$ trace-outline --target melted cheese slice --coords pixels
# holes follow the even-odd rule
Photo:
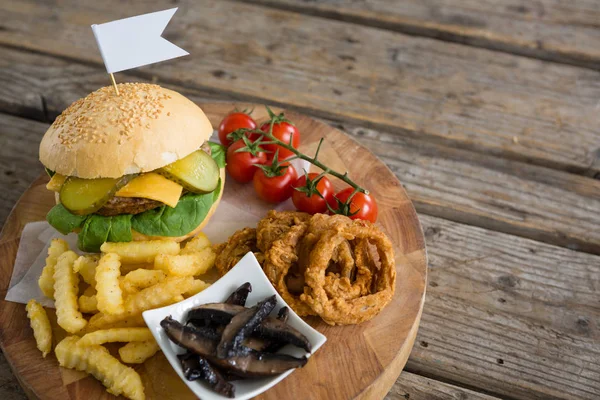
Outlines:
[[[146,198],[159,201],[171,207],[175,207],[179,201],[183,188],[182,186],[172,181],[157,173],[149,172],[135,178],[126,185],[116,192],[115,196],[126,197],[137,197]]]
[[[66,179],[66,177],[62,175],[58,174],[55,173],[47,184],[46,187],[48,190],[56,192],[60,192],[60,190]]]

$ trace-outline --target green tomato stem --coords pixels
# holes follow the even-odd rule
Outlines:
[[[361,192],[368,195],[369,191],[363,188],[350,179],[347,172],[343,174],[331,169],[322,163],[317,158],[324,139],[322,137],[320,140],[314,157],[311,157],[302,153],[291,145],[292,139],[294,138],[290,138],[290,144],[286,143],[276,138],[272,133],[274,122],[274,118],[271,118],[269,132],[261,131],[261,134],[269,139],[271,141],[265,143],[275,144],[285,148],[295,154],[296,158],[299,158],[309,162],[314,165],[323,170],[324,173],[334,176],[343,181],[355,189],[355,192]]]

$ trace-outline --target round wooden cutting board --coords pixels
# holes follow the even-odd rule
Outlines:
[[[308,322],[327,337],[327,343],[312,356],[306,366],[295,371],[283,381],[260,396],[261,399],[366,399],[383,398],[396,380],[405,364],[413,345],[422,311],[426,284],[427,267],[424,237],[414,207],[400,183],[389,169],[369,151],[341,132],[323,123],[293,112],[286,112],[286,116],[295,123],[302,135],[301,151],[309,154],[313,153],[321,136],[326,140],[319,159],[338,171],[348,171],[353,180],[370,190],[377,200],[379,208],[379,223],[395,245],[397,276],[396,292],[392,302],[373,320],[359,325],[343,326],[329,326],[317,318],[308,318]],[[14,372],[29,397],[35,399],[109,399],[114,397],[106,392],[100,382],[85,374],[60,368],[53,354],[43,359],[37,348],[27,319],[24,305],[1,300],[0,305],[0,345]],[[4,299],[10,279],[22,229],[29,222],[43,220],[47,212],[54,204],[54,194],[45,189],[46,177],[42,176],[31,185],[13,209],[0,235],[0,298]],[[136,368],[143,380],[147,399],[194,399],[193,395],[179,379],[164,357],[160,353]],[[200,105],[215,127],[232,109],[254,109],[253,116],[258,121],[266,119],[266,112],[263,106],[250,104],[209,103]],[[341,182],[333,180],[336,187],[342,187]]]

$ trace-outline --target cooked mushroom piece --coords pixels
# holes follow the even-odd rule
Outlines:
[[[287,322],[289,315],[289,309],[287,306],[283,306],[278,312],[278,314],[277,319],[285,323],[287,323]]]
[[[167,317],[160,323],[167,335],[173,342],[205,358],[219,368],[224,371],[230,372],[235,375],[245,377],[260,377],[277,375],[291,369],[301,367],[305,365],[307,361],[306,357],[298,358],[283,354],[275,354],[259,352],[246,348],[247,349],[234,356],[226,359],[221,359],[216,356],[216,350],[217,342],[206,338],[196,332],[196,329],[192,326],[185,326],[170,317]]]
[[[195,328],[197,333],[207,338],[212,340],[219,341],[222,335],[223,327],[217,324],[213,324],[207,325],[195,324],[192,320],[186,324],[191,325]]]
[[[206,359],[192,352],[189,351],[178,356],[182,364],[184,375],[188,380],[193,380],[202,379],[218,393],[228,397],[233,398],[235,394],[235,387],[225,379],[223,375],[216,369],[212,367]]]
[[[246,302],[249,293],[252,291],[252,287],[250,283],[246,282],[233,292],[225,301],[226,304],[231,304],[235,305],[244,306]]]
[[[311,343],[302,333],[279,319],[269,318],[262,321],[260,325],[256,329],[255,333],[258,337],[282,344],[291,344],[301,348],[311,353]]]
[[[225,325],[229,323],[234,316],[247,309],[243,306],[223,303],[208,303],[191,309],[188,314],[188,321],[200,324],[206,324],[206,322],[212,322]]]
[[[300,332],[286,323],[287,317],[289,310],[284,306],[279,312],[277,319],[272,317],[266,317],[256,328],[253,335],[268,340],[273,343],[273,347],[268,347],[269,351],[273,352],[287,344],[292,344],[302,348],[309,352],[311,351],[311,345],[308,339]],[[248,309],[242,306],[219,303],[211,303],[197,307],[189,312],[189,318],[192,323],[204,324],[208,321],[217,321],[218,323],[225,324],[229,323],[234,316]]]
[[[181,363],[184,376],[191,381],[201,378],[202,374],[200,367],[199,360],[199,356],[189,350],[185,353],[179,354],[177,356]]]
[[[228,358],[239,354],[243,341],[252,334],[260,323],[268,316],[275,306],[277,301],[275,294],[257,304],[253,307],[245,309],[234,316],[224,330],[216,353],[219,358]]]
[[[267,351],[267,349],[271,348],[273,344],[271,341],[264,339],[256,337],[249,337],[244,340],[242,344],[245,347],[258,351]]]

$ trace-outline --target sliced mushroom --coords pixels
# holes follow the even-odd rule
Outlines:
[[[187,352],[182,354],[178,354],[177,356],[181,363],[184,376],[189,380],[192,381],[202,378],[202,372],[200,368],[199,359],[198,355],[188,350]]]
[[[290,310],[285,307],[279,311],[278,318],[267,317],[255,328],[254,335],[264,339],[268,339],[276,345],[275,347],[269,347],[268,351],[275,351],[287,344],[292,344],[302,348],[309,352],[311,351],[311,345],[308,339],[300,332],[286,323],[288,311]],[[191,321],[216,321],[223,324],[228,324],[235,315],[248,309],[244,307],[235,305],[219,303],[211,303],[197,307],[189,312],[189,317]]]
[[[265,351],[270,348],[271,348],[272,344],[270,341],[261,338],[253,337],[249,337],[243,341],[243,346],[244,346],[253,350],[258,351]]]
[[[216,356],[216,350],[217,342],[206,338],[196,332],[196,329],[192,326],[185,326],[170,317],[166,317],[161,323],[161,325],[170,339],[175,343],[205,358],[223,371],[231,372],[235,375],[245,377],[259,377],[276,375],[284,372],[290,369],[304,366],[307,361],[306,357],[298,358],[282,354],[274,354],[259,352],[248,349],[245,352],[226,359],[221,359]]]
[[[196,324],[193,322],[187,322],[195,328],[197,333],[203,336],[208,339],[219,341],[221,337],[223,329],[223,326],[219,326],[218,324],[214,324],[204,325]]]
[[[231,398],[235,397],[235,387],[225,379],[225,378],[217,369],[212,367],[206,359],[192,352],[189,351],[178,356],[181,362],[185,377],[189,380],[193,380],[202,379],[218,393]]]
[[[248,295],[252,290],[252,285],[248,282],[243,284],[230,295],[224,303],[229,304],[243,306],[245,305]]]
[[[283,306],[278,312],[278,314],[277,319],[285,323],[287,323],[287,322],[289,315],[289,309],[287,306]]]
[[[252,334],[259,324],[268,316],[275,306],[277,301],[275,294],[252,307],[244,310],[236,314],[225,328],[221,337],[221,340],[217,348],[217,356],[220,358],[226,358],[238,355],[241,349],[243,341]]]
[[[300,332],[286,323],[278,319],[273,318],[269,318],[262,321],[260,325],[257,328],[255,332],[258,337],[280,344],[291,344],[301,348],[311,353],[311,342]]]
[[[193,308],[188,314],[188,320],[197,323],[203,324],[207,321],[211,321],[217,323],[225,325],[229,323],[234,316],[247,309],[243,306],[223,303],[209,303]]]

